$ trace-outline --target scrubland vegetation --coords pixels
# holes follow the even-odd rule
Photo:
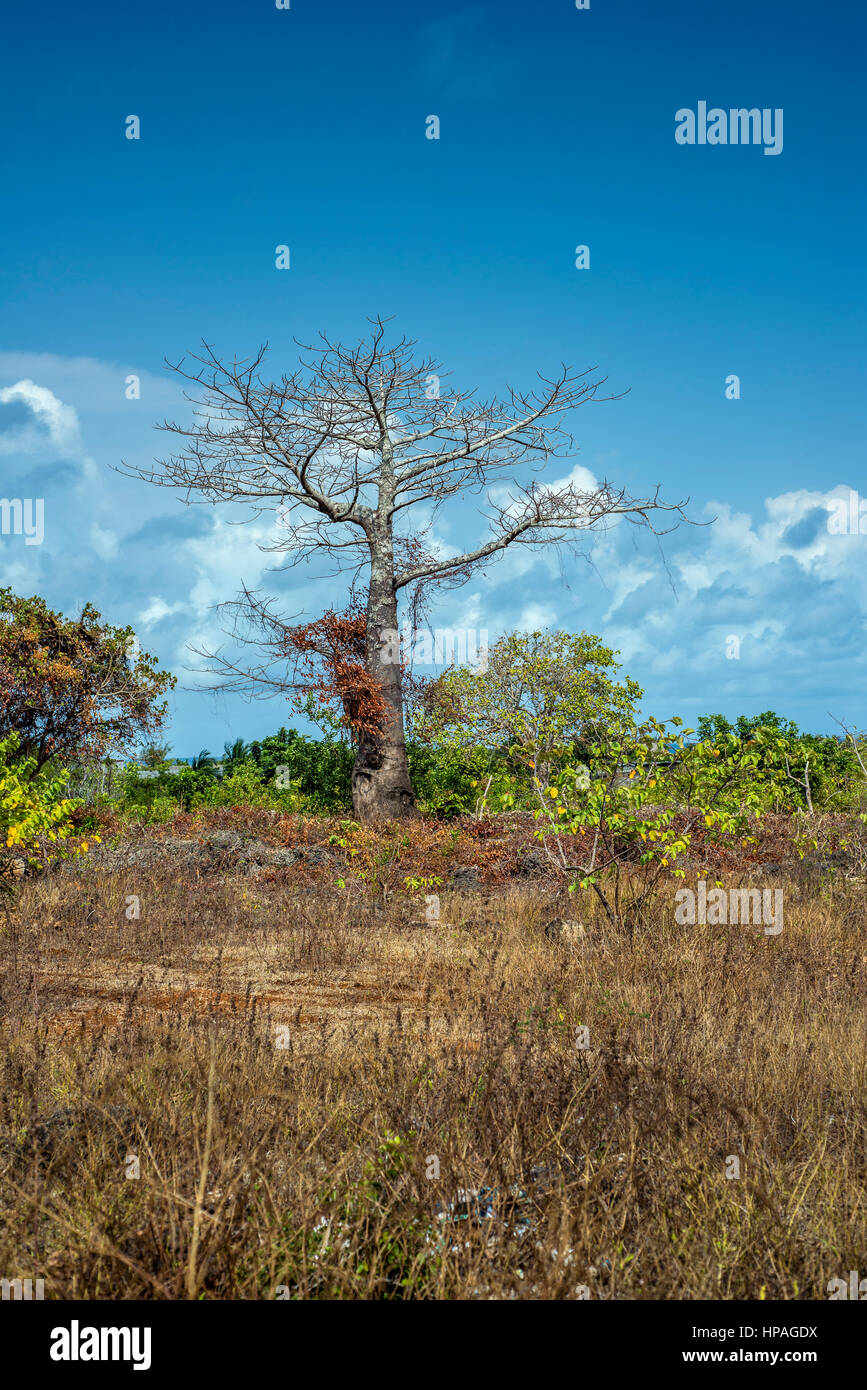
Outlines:
[[[490,824],[481,838],[462,825],[451,856],[448,828],[363,832],[358,857],[381,868],[376,892],[325,866],[191,878],[166,860],[153,867],[27,879],[8,915],[2,941],[3,1051],[0,1264],[11,1273],[41,1273],[49,1296],[84,1298],[576,1298],[823,1298],[829,1278],[857,1267],[867,1242],[865,1187],[864,883],[833,876],[787,884],[786,928],[778,938],[753,927],[675,926],[670,891],[659,887],[632,935],[615,931],[591,894],[578,905],[556,879],[505,877],[519,855]],[[479,890],[441,889],[439,920],[426,921],[427,883],[413,889],[433,838],[443,867],[452,857],[490,865]],[[272,821],[272,834],[299,842],[301,825]]]
[[[636,715],[640,691],[595,637],[535,634],[502,639],[485,671],[453,667],[416,698],[407,715],[416,815],[359,821],[351,814],[353,740],[334,705],[309,706],[326,726],[320,740],[291,729],[180,765],[152,741],[122,766],[106,764],[99,707],[73,700],[78,728],[65,729],[50,698],[22,732],[9,728],[11,702],[0,748],[0,803],[5,844],[0,942],[0,1266],[9,1278],[44,1278],[47,1297],[86,1299],[822,1299],[830,1281],[862,1266],[867,1240],[864,1139],[867,834],[863,740],[853,731],[811,738],[772,712],[733,723],[709,716],[693,731]],[[677,894],[701,887],[782,893],[781,930],[756,917],[683,922]],[[82,691],[81,670],[16,637],[14,652],[0,658]],[[113,655],[134,724],[167,685],[150,664],[139,682]],[[105,690],[106,667],[94,656],[94,680]]]

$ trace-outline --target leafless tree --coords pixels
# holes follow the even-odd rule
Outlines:
[[[867,779],[867,771],[861,750],[867,741],[867,735],[864,731],[860,731],[854,726],[850,725],[830,714],[830,716],[844,732],[844,741],[851,742],[856,760],[863,775]]]
[[[564,367],[527,394],[508,387],[503,397],[482,401],[445,385],[443,369],[432,359],[416,360],[413,340],[387,341],[387,321],[376,317],[367,338],[348,348],[321,335],[318,345],[302,345],[298,369],[274,382],[262,373],[267,344],[250,359],[223,362],[206,342],[198,353],[169,366],[187,383],[186,396],[194,405],[192,423],[163,422],[161,427],[184,441],[181,451],[148,467],[119,470],[180,491],[186,501],[248,503],[252,517],[282,508],[287,537],[270,548],[285,554],[284,569],[327,553],[367,589],[367,666],[383,692],[388,711],[377,736],[363,739],[357,751],[353,780],[354,811],[359,818],[411,815],[415,806],[406,757],[400,667],[394,653],[399,599],[459,584],[514,545],[569,545],[621,518],[654,530],[657,515],[682,512],[683,503],[661,503],[658,488],[648,497],[635,497],[606,481],[592,490],[525,477],[575,448],[561,421],[569,410],[598,400],[602,381]],[[452,558],[412,542],[419,536],[419,510],[428,524],[449,499],[483,494],[487,533],[478,546]]]

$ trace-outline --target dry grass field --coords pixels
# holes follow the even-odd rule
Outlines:
[[[785,929],[774,937],[753,926],[677,926],[673,880],[663,884],[629,940],[606,924],[591,895],[569,895],[555,878],[484,877],[476,890],[440,889],[440,920],[426,921],[424,893],[404,886],[416,869],[389,856],[393,887],[302,865],[256,873],[192,871],[167,855],[133,869],[108,863],[25,880],[5,910],[0,938],[0,1266],[8,1277],[44,1277],[46,1298],[105,1299],[825,1299],[828,1280],[864,1266],[867,1249],[864,881],[785,879]],[[429,833],[439,844],[453,833],[437,825]],[[557,937],[548,924],[580,920]]]

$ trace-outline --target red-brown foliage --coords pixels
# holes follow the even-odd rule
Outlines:
[[[380,684],[366,668],[367,616],[358,606],[351,606],[345,613],[337,613],[330,609],[321,617],[311,622],[286,629],[287,655],[294,652],[299,658],[296,668],[297,684],[316,697],[322,706],[338,708],[341,722],[355,742],[365,735],[374,736],[382,729],[388,707]],[[299,706],[304,703],[299,695],[294,698]]]

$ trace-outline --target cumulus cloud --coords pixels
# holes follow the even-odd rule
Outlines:
[[[119,539],[115,532],[103,528],[95,521],[90,528],[90,540],[94,553],[102,560],[106,562],[114,560],[118,555]]]
[[[0,389],[0,447],[0,454],[26,454],[39,453],[49,448],[66,457],[79,457],[83,451],[77,412],[71,407],[65,404],[50,390],[28,379],[22,379],[13,385]]]
[[[867,724],[862,695],[867,675],[867,535],[834,534],[828,519],[851,492],[846,480],[830,490],[783,490],[749,511],[725,493],[696,516],[703,525],[683,525],[662,540],[625,523],[578,536],[585,559],[570,550],[514,548],[461,589],[439,593],[430,626],[488,630],[491,642],[511,629],[549,627],[594,632],[621,652],[625,670],[645,687],[647,712],[690,716],[717,707],[731,714],[775,707],[811,727],[829,727],[826,709]],[[235,597],[242,584],[279,596],[279,609],[289,617],[314,616],[346,593],[340,581],[314,581],[313,570],[279,571],[282,557],[262,549],[279,538],[275,518],[263,516],[240,527],[229,523],[245,514],[226,507],[182,507],[174,494],[120,477],[106,466],[117,457],[149,457],[151,423],[160,410],[124,410],[119,368],[82,359],[45,359],[45,375],[20,355],[0,354],[0,446],[4,460],[16,460],[32,496],[45,496],[45,544],[26,548],[21,537],[0,537],[0,581],[24,593],[39,593],[67,613],[90,598],[110,621],[154,634],[147,644],[178,675],[197,664],[189,648],[214,648],[226,641],[215,605]],[[485,498],[469,498],[439,512],[425,540],[443,557],[473,548],[485,535]],[[202,695],[180,689],[176,698],[184,749],[198,738]],[[570,461],[547,487],[597,488],[595,471]],[[430,510],[411,514],[416,536],[433,520]],[[264,711],[257,726],[238,712],[240,729],[280,722]],[[740,656],[726,657],[727,640],[738,637]]]
[[[13,351],[0,351],[0,382],[17,381],[23,377],[46,385],[61,400],[74,401],[77,415],[106,415],[118,412],[134,417],[136,411],[157,415],[171,412],[183,398],[179,382],[168,373],[162,376],[151,373],[135,362],[124,365],[109,363],[87,357],[67,357],[56,354]],[[126,380],[131,374],[139,378],[139,400],[129,400],[126,395]]]
[[[777,706],[815,728],[831,727],[826,711],[847,712],[864,723],[863,688],[867,671],[867,536],[833,534],[827,525],[835,499],[848,497],[849,489],[842,484],[825,492],[800,490],[769,497],[757,516],[722,501],[709,504],[698,525],[685,525],[661,540],[624,524],[594,535],[589,561],[561,555],[562,573],[552,552],[511,551],[487,575],[481,603],[473,608],[474,625],[489,628],[491,639],[512,628],[558,627],[595,632],[620,651],[625,670],[645,687],[647,712],[691,715],[719,707],[734,713]],[[458,598],[443,597],[435,623],[458,625],[461,614]]]

